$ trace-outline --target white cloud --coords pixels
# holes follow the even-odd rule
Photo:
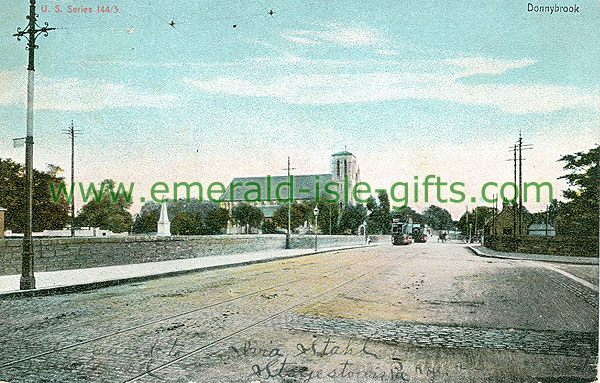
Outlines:
[[[385,41],[382,34],[376,30],[371,28],[357,26],[335,25],[330,25],[324,30],[295,30],[282,34],[282,37],[294,42],[313,45],[328,42],[346,46],[368,46],[377,44]]]
[[[497,108],[505,112],[514,114],[551,112],[565,108],[597,108],[600,102],[599,96],[574,87],[531,84],[527,85],[513,84],[483,84],[477,85],[460,83],[456,80],[468,74],[486,73],[502,73],[511,68],[517,68],[532,64],[533,60],[514,60],[458,59],[449,62],[466,69],[457,74],[451,67],[439,73],[413,72],[385,72],[350,74],[314,74],[288,75],[267,83],[247,80],[231,77],[221,77],[209,81],[187,79],[186,82],[208,92],[244,96],[271,97],[286,103],[315,105],[321,104],[359,103],[392,100],[415,99],[443,100],[469,105],[488,106]]]
[[[287,39],[294,42],[303,44],[312,45],[318,45],[323,43],[323,42],[312,39],[305,37],[298,36],[296,35],[292,32],[292,34],[283,34],[282,36]]]
[[[381,55],[392,56],[399,55],[399,52],[395,50],[387,49],[379,49],[374,52]]]
[[[466,76],[476,74],[501,74],[510,69],[522,68],[533,64],[537,61],[531,59],[509,60],[495,59],[484,57],[467,57],[463,58],[454,58],[445,60],[447,63],[460,68],[459,76]]]
[[[137,87],[102,81],[86,81],[75,78],[68,78],[59,80],[38,75],[35,80],[35,108],[41,110],[96,110],[106,108],[145,107],[173,107],[178,96],[174,94],[160,94],[148,92]],[[0,95],[0,105],[24,105],[26,100],[26,73],[19,71],[0,71],[0,89],[4,89]]]

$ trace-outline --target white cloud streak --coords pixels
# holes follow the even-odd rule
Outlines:
[[[175,106],[179,95],[171,94],[162,94],[152,93],[133,86],[102,81],[85,81],[77,78],[55,79],[37,75],[35,83],[35,108],[39,110],[52,110],[73,111],[96,110],[107,108],[145,107],[162,108],[167,108]],[[24,106],[26,99],[26,74],[19,71],[0,71],[0,105],[13,105]]]
[[[324,30],[295,30],[282,34],[282,37],[297,43],[313,45],[320,44],[327,42],[345,46],[369,46],[378,44],[384,42],[385,40],[382,34],[376,30],[370,28],[358,26],[336,25],[330,25]]]
[[[312,105],[373,102],[391,100],[414,99],[441,100],[470,105],[495,107],[504,112],[516,114],[552,112],[564,108],[596,108],[600,102],[600,97],[575,87],[535,84],[464,84],[458,79],[478,74],[501,74],[511,69],[524,67],[533,64],[534,60],[500,60],[476,57],[444,60],[448,67],[439,73],[407,72],[384,72],[349,74],[306,74],[285,76],[267,83],[252,81],[226,76],[210,80],[187,79],[186,82],[206,92],[258,97],[271,97],[286,103]]]

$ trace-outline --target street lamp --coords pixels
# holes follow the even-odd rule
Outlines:
[[[364,223],[365,242],[365,244],[368,244],[368,218],[371,213],[371,212],[368,208],[366,214],[366,215]]]
[[[317,206],[316,205],[313,211],[315,218],[315,251],[317,251],[318,247],[317,236],[318,224],[318,220],[319,210]]]
[[[27,40],[28,59],[27,74],[28,72],[27,85],[27,102],[25,150],[25,219],[23,243],[22,256],[22,272],[20,280],[20,290],[35,289],[34,264],[34,258],[32,234],[33,198],[33,132],[34,70],[34,52],[37,47],[36,42],[37,37],[41,35],[48,36],[48,32],[57,28],[49,28],[47,21],[41,28],[37,23],[36,4],[36,0],[29,0],[29,6],[28,27],[24,30],[17,28],[17,33],[12,35],[19,41],[23,38]]]

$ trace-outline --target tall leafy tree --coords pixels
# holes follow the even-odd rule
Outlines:
[[[400,210],[394,210],[391,214],[393,219],[400,219],[401,222],[407,222],[411,219],[413,223],[425,223],[423,216],[413,209],[408,206]]]
[[[131,230],[133,225],[133,218],[127,209],[131,206],[132,202],[124,195],[118,192],[118,186],[114,181],[107,179],[102,182],[97,190],[103,194],[98,194],[98,198],[94,198],[83,206],[80,210],[75,220],[76,226],[83,227],[98,227],[102,229],[110,230],[116,233],[126,232]]]
[[[424,222],[434,229],[437,230],[448,230],[452,228],[453,221],[451,215],[446,209],[439,207],[435,205],[431,205],[423,210],[421,214],[423,216]]]
[[[226,228],[230,218],[228,210],[220,207],[216,207],[209,211],[204,218],[204,234],[218,234],[222,232]]]
[[[561,157],[559,161],[564,162],[563,169],[570,172],[559,178],[566,179],[570,187],[562,193],[567,200],[560,208],[560,212],[557,218],[557,232],[560,234],[598,236],[599,220],[599,209],[598,204],[600,183],[599,168],[600,146],[597,146],[586,152],[579,152]]]
[[[265,220],[261,226],[261,230],[263,234],[275,234],[277,233],[277,229],[275,224],[271,221],[273,220]]]
[[[160,205],[152,201],[148,201],[141,207],[140,213],[136,214],[135,220],[133,226],[133,233],[139,234],[144,233],[157,233],[157,224],[159,219],[160,213]]]
[[[307,220],[307,213],[308,209],[306,205],[294,202],[291,207],[290,220],[291,231],[303,225]],[[288,224],[288,204],[284,204],[277,210],[275,212],[272,219],[276,226],[282,228],[286,229]]]
[[[491,222],[494,216],[496,209],[488,206],[479,206],[474,209],[468,212],[466,212],[462,215],[457,224],[458,230],[465,234],[469,233],[469,226],[472,234],[484,232],[485,224]],[[526,220],[524,218],[524,222],[524,226],[526,224]],[[525,216],[525,208],[523,218],[527,217]]]
[[[391,230],[391,206],[388,194],[385,192],[380,192],[378,195],[379,206],[380,218],[379,216],[380,224],[380,234],[389,234]]]
[[[246,233],[249,233],[250,228],[257,228],[261,223],[264,220],[264,216],[261,210],[256,207],[250,205],[245,203],[235,206],[232,210],[232,218],[235,223],[241,226],[246,228]]]
[[[340,218],[339,231],[344,234],[358,234],[359,227],[363,224],[365,219],[366,219],[367,213],[366,207],[361,204],[357,205],[347,205],[344,209]]]
[[[391,216],[389,198],[386,192],[379,192],[376,200],[373,196],[369,198],[366,205],[371,213],[368,218],[368,230],[369,234],[389,234],[391,227]]]
[[[193,215],[182,211],[176,214],[171,221],[171,233],[177,235],[193,235],[198,234],[199,230],[199,224]]]
[[[338,228],[341,210],[339,204],[335,202],[326,202],[320,199],[318,206],[320,212],[318,218],[318,222],[319,232],[323,234],[335,234],[338,232]]]
[[[46,171],[39,171],[34,169],[33,178],[33,212],[32,227],[33,231],[42,231],[46,229],[62,229],[69,221],[69,208],[68,203],[64,195],[57,195],[56,201],[52,195],[51,186],[58,191],[58,185],[65,180],[59,174],[63,170],[56,166],[50,164]],[[25,184],[24,180],[25,172],[24,166],[9,159],[0,159],[0,206],[7,209],[5,217],[5,227],[15,232],[23,232],[25,219]]]

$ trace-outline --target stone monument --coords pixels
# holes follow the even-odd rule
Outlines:
[[[160,216],[158,223],[157,232],[157,236],[165,237],[167,236],[171,236],[170,227],[170,222],[168,217],[167,206],[166,202],[162,203],[161,207]]]

